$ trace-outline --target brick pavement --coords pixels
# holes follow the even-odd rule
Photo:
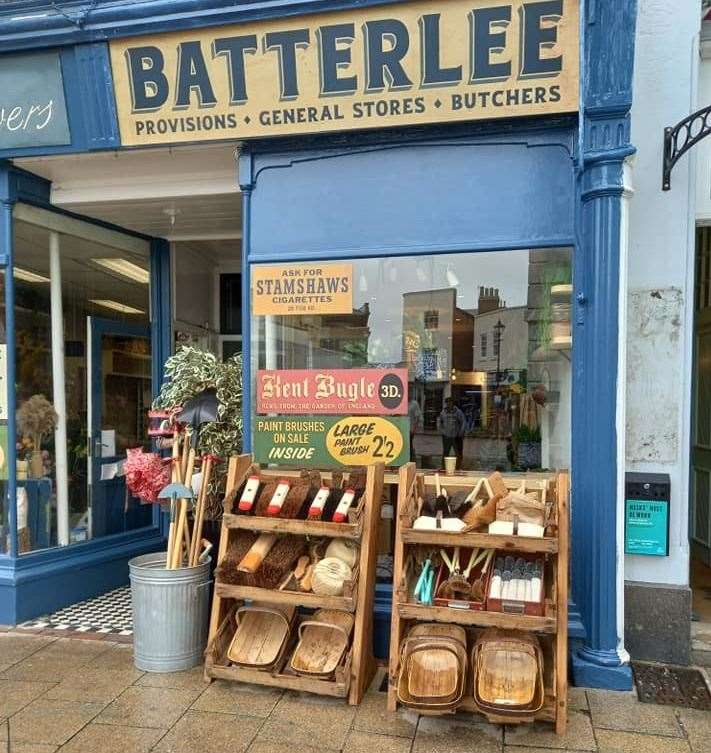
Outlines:
[[[99,641],[59,638],[55,635],[0,633],[0,753],[224,753],[428,753],[541,753],[548,750],[618,753],[707,753],[711,750],[711,713],[639,703],[634,695],[571,688],[569,730],[564,738],[555,737],[548,725],[503,728],[464,714],[445,718],[427,718],[405,710],[392,715],[385,710],[385,694],[377,692],[377,679],[360,708],[349,707],[340,701],[218,681],[206,686],[200,669],[164,675],[142,673],[133,667],[131,646],[107,640]]]

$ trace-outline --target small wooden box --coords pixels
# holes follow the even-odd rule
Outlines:
[[[504,600],[487,597],[487,611],[532,616],[544,616],[545,612],[546,576],[546,562],[540,556],[528,554],[517,554],[517,556],[527,561],[538,561],[542,563],[540,600],[538,602],[534,602],[506,599]],[[487,593],[488,595],[489,584],[487,584]]]

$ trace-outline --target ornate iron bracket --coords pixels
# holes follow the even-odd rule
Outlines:
[[[663,174],[662,191],[669,191],[671,187],[671,172],[674,166],[681,157],[696,144],[711,133],[711,105],[697,111],[681,121],[673,127],[666,127],[664,133]]]

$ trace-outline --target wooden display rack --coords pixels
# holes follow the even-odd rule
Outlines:
[[[417,472],[412,462],[400,468],[394,564],[388,698],[388,710],[395,711],[398,705],[397,690],[401,645],[410,625],[417,621],[453,623],[469,629],[496,627],[504,629],[534,632],[540,636],[544,658],[544,679],[545,699],[543,708],[535,714],[515,719],[486,715],[489,721],[510,724],[543,720],[554,722],[557,734],[564,734],[567,721],[567,660],[569,543],[568,474],[520,474],[503,478],[511,490],[519,488],[525,479],[527,489],[543,489],[554,504],[556,536],[541,539],[473,533],[457,533],[413,529],[412,524],[417,516],[418,497],[424,498],[425,488],[435,486],[434,475]],[[544,615],[540,617],[422,605],[410,600],[411,585],[414,575],[408,571],[408,549],[417,545],[433,547],[453,546],[495,549],[501,552],[540,553],[549,559]],[[456,487],[472,489],[480,475],[471,474],[439,477],[442,485],[451,491]],[[465,695],[459,710],[481,713],[470,692]]]
[[[209,680],[217,678],[345,698],[352,705],[358,705],[374,675],[376,667],[372,648],[373,604],[376,574],[378,529],[385,467],[380,464],[368,467],[365,490],[357,507],[349,512],[349,522],[343,523],[273,518],[250,515],[235,515],[225,505],[217,561],[219,566],[227,551],[230,541],[244,532],[275,532],[321,538],[344,538],[360,542],[360,560],[356,567],[357,577],[342,597],[332,597],[226,584],[216,578],[205,665],[205,677]],[[231,665],[226,655],[235,626],[235,612],[245,600],[256,600],[266,603],[341,610],[355,613],[352,642],[332,680],[302,677],[290,671],[288,661],[297,638],[294,634],[281,662],[271,671],[244,668]],[[280,469],[259,468],[248,454],[231,458],[227,475],[226,498],[252,473],[279,478],[298,477],[300,472]],[[322,472],[322,478],[330,479],[330,472]]]

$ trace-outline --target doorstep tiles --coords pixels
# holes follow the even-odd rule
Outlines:
[[[566,735],[557,735],[552,724],[539,722],[532,724],[510,725],[505,728],[504,738],[506,745],[517,745],[550,749],[567,749],[591,751],[596,751],[595,737],[589,717],[581,711],[569,711]]]
[[[122,694],[106,707],[96,720],[101,723],[153,728],[170,729],[200,694],[196,691],[131,686],[126,689]]]
[[[11,747],[18,743],[42,743],[56,746],[65,743],[101,711],[102,705],[93,703],[69,703],[38,698],[8,720]]]
[[[233,714],[265,718],[269,716],[283,695],[283,691],[279,689],[274,689],[251,685],[233,683],[221,680],[216,680],[208,686],[192,706],[192,710]]]
[[[673,707],[641,703],[629,695],[616,693],[612,691],[597,691],[589,690],[587,694],[592,718],[593,726],[597,728],[636,732],[643,734],[682,737],[682,731],[678,723]]]
[[[163,730],[101,724],[93,722],[85,727],[61,748],[61,753],[148,753],[164,733]]]
[[[688,742],[678,738],[666,737],[613,730],[598,729],[596,733],[599,753],[690,753],[690,748]]]
[[[263,722],[259,718],[233,715],[188,711],[162,739],[154,749],[155,753],[237,753],[242,753],[247,750]]]

